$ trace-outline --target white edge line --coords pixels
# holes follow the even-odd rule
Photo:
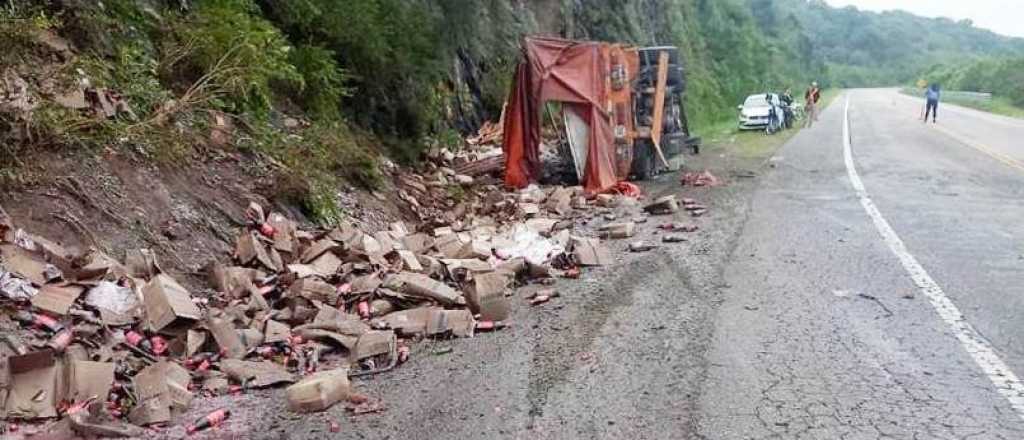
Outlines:
[[[949,327],[966,351],[994,385],[999,394],[1006,398],[1013,409],[1024,420],[1024,386],[1006,363],[1002,360],[988,341],[978,333],[917,260],[906,248],[903,242],[882,215],[868,194],[857,172],[854,164],[850,137],[849,116],[850,99],[848,94],[845,101],[843,128],[843,143],[845,164],[849,179],[863,207],[875,225],[883,240],[900,261],[907,272],[922,294],[927,298],[939,316]]]

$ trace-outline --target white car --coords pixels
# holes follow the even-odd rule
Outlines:
[[[748,96],[742,105],[737,107],[740,112],[739,119],[739,129],[744,130],[769,129],[769,122],[774,122],[771,126],[772,131],[776,131],[785,126],[785,114],[782,102],[778,94],[770,93],[765,93]],[[774,121],[772,119],[773,112],[775,116]]]

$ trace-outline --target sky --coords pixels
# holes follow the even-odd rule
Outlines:
[[[902,9],[918,15],[933,17],[943,16],[957,20],[966,18],[972,20],[977,27],[989,29],[997,33],[1020,37],[1024,37],[1024,1],[1020,0],[825,0],[831,5],[839,7],[852,5],[864,10],[880,11],[895,9]]]

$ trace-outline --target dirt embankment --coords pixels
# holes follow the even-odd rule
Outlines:
[[[39,151],[19,159],[28,166],[18,172],[31,172],[36,184],[4,188],[0,193],[0,203],[18,226],[70,248],[85,249],[94,247],[120,259],[128,249],[150,248],[156,252],[162,268],[200,291],[208,287],[201,269],[211,262],[230,258],[238,228],[243,225],[245,208],[251,200],[308,224],[299,206],[275,198],[277,180],[266,162],[257,157],[237,152],[223,152],[186,164],[158,164],[130,153],[107,151],[99,155],[83,151]],[[400,200],[379,199],[368,191],[340,188],[337,196],[356,224],[368,230],[382,229],[386,219],[408,219],[397,206]],[[385,190],[376,195],[393,193]]]

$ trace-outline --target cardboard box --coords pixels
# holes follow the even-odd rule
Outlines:
[[[0,264],[9,271],[17,274],[40,287],[47,282],[45,272],[47,264],[37,255],[20,247],[10,244],[0,245]]]
[[[451,275],[461,271],[471,273],[481,273],[493,271],[494,269],[489,263],[476,259],[442,259],[441,262]]]
[[[599,233],[602,238],[612,238],[610,239],[627,238],[632,237],[636,231],[636,226],[634,222],[621,222],[619,223],[611,223],[604,225],[599,228]]]
[[[71,307],[84,291],[84,287],[76,285],[65,284],[61,285],[47,284],[41,287],[38,292],[31,300],[33,307],[58,315],[67,315]]]
[[[448,258],[459,258],[465,243],[458,234],[446,234],[439,237],[435,240],[433,245],[437,249],[439,253]]]
[[[492,247],[489,241],[477,239],[464,244],[456,256],[456,258],[469,259],[473,259],[488,260],[492,255]]]
[[[383,323],[389,328],[404,336],[410,336],[425,333],[428,321],[433,313],[444,310],[438,307],[423,307],[399,311],[388,314],[379,319],[379,322]]]
[[[360,336],[356,345],[354,359],[363,359],[379,355],[391,353],[395,352],[397,345],[397,339],[394,331],[389,330],[385,331],[373,331],[369,331]]]
[[[669,195],[657,199],[653,202],[645,206],[643,210],[653,215],[665,215],[674,213],[678,211],[679,205],[674,195]]]
[[[549,237],[558,221],[557,219],[543,218],[532,218],[526,221],[525,225],[545,237]]]
[[[255,261],[263,266],[276,272],[280,271],[283,265],[279,255],[275,249],[268,249],[268,247],[257,235],[256,231],[246,231],[242,235],[237,241],[235,255],[241,265],[247,265]]]
[[[415,234],[408,235],[402,238],[401,241],[405,249],[414,253],[421,253],[434,245],[434,239],[425,233],[413,233]]]
[[[383,280],[377,272],[360,276],[354,278],[351,283],[351,293],[355,294],[372,293],[383,283]]]
[[[456,337],[473,337],[476,322],[472,314],[469,310],[436,310],[429,315],[425,332],[427,336],[437,336],[449,333]]]
[[[318,301],[332,305],[337,304],[338,300],[340,294],[334,286],[323,281],[317,278],[310,277],[297,280],[289,287],[288,295],[292,297],[302,297],[314,301]]]
[[[328,252],[321,255],[311,262],[310,264],[317,274],[325,277],[329,277],[337,273],[344,262],[332,252]]]
[[[47,349],[18,356],[12,356],[7,359],[10,378],[8,393],[5,405],[6,417],[30,419],[57,417],[56,405],[63,397],[60,392],[63,379],[59,379],[62,373],[61,364],[57,362],[52,351]]]
[[[259,270],[235,266],[226,266],[219,264],[215,264],[210,270],[210,279],[216,289],[227,294],[233,298],[243,298],[251,294],[259,294],[254,281],[261,278],[266,277],[266,273]]]
[[[289,409],[296,412],[308,412],[323,411],[338,402],[347,399],[351,392],[351,386],[349,381],[347,368],[336,369],[318,372],[287,388],[286,393]]]
[[[571,201],[574,191],[568,187],[557,187],[547,199],[544,204],[544,208],[551,212],[555,213],[561,216],[565,216],[572,212]]]
[[[406,250],[399,250],[397,253],[401,262],[403,266],[402,270],[413,272],[422,273],[424,270],[423,266],[422,266],[414,253],[410,251]]]
[[[273,320],[268,320],[265,325],[264,332],[264,342],[267,343],[287,342],[291,335],[291,328],[286,324]]]
[[[373,238],[379,243],[380,249],[377,253],[387,254],[403,246],[401,244],[394,241],[388,231],[379,231],[373,234]]]
[[[225,359],[220,362],[220,370],[236,381],[255,388],[262,388],[273,385],[283,383],[290,383],[295,382],[295,376],[289,372],[282,366],[278,364],[270,362],[256,362],[231,359]]]
[[[223,351],[226,357],[234,359],[240,359],[244,357],[246,353],[246,348],[234,326],[229,320],[217,317],[212,317],[207,319],[207,327],[217,343],[218,347]]]
[[[341,249],[341,245],[328,238],[319,240],[313,243],[304,251],[300,260],[303,263],[310,263],[325,253]]]
[[[466,302],[474,313],[479,314],[481,320],[499,321],[507,319],[509,315],[509,305],[505,293],[511,280],[506,272],[495,272],[476,274],[468,284],[465,291]]]
[[[106,400],[114,380],[115,363],[105,362],[96,362],[81,360],[70,361],[66,369],[68,389],[65,395],[67,400],[74,402],[81,402],[95,396],[100,401]]]
[[[432,279],[425,275],[408,272],[401,272],[401,273],[390,276],[385,283],[385,287],[391,288],[410,295],[417,296],[433,300],[445,305],[463,305],[465,301],[459,292],[442,282]]]
[[[163,274],[159,274],[143,287],[144,304],[148,322],[152,331],[170,335],[176,335],[184,333],[202,318],[201,311],[191,300],[191,294],[172,278]]]
[[[177,364],[164,361],[145,368],[136,375],[133,380],[135,393],[138,399],[138,404],[129,415],[129,419],[135,424],[144,426],[156,423],[167,422],[171,420],[171,409],[178,411],[183,411],[188,408],[193,396],[188,390],[188,385],[191,379],[188,371]]]
[[[571,241],[572,245],[574,258],[579,265],[584,266],[602,266],[612,263],[612,258],[607,248],[602,245],[598,239],[574,237]]]

